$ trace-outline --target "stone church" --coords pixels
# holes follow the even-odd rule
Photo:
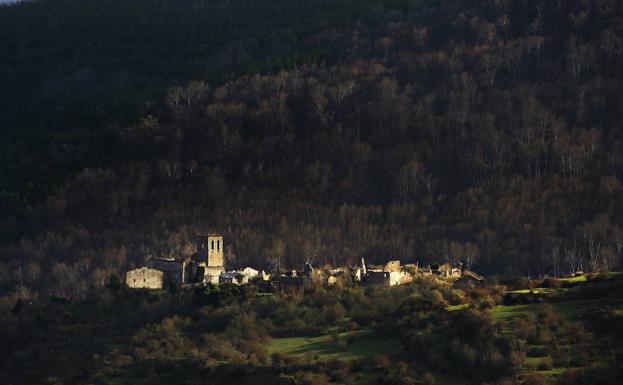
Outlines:
[[[222,235],[212,234],[210,235],[200,235],[196,237],[196,251],[192,256],[170,257],[152,257],[147,260],[147,267],[131,270],[126,273],[126,283],[129,288],[159,289],[168,284],[182,285],[192,283],[209,283],[218,284],[220,274],[225,271],[224,266],[224,244]]]

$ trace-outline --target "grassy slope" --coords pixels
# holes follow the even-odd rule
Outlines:
[[[368,358],[378,355],[391,355],[401,350],[397,347],[397,341],[387,340],[381,340],[377,338],[369,331],[357,331],[353,332],[340,333],[338,337],[345,342],[344,338],[353,338],[353,342],[343,344],[337,343],[331,335],[326,335],[315,337],[304,337],[276,338],[272,340],[268,349],[271,354],[276,352],[294,356],[310,355],[325,360],[336,358],[343,360],[349,361]]]
[[[348,337],[353,339],[352,343],[343,344],[337,343],[331,335],[312,337],[277,338],[272,340],[268,349],[270,353],[280,353],[292,356],[311,356],[321,360],[337,359],[349,361],[369,358],[379,355],[385,355],[394,358],[393,362],[397,362],[401,352],[396,349],[398,341],[386,340],[379,340],[370,331],[358,331],[338,334],[344,342]],[[623,313],[623,300],[596,298],[548,303],[556,310],[570,319],[574,319],[583,312],[604,305],[622,305],[621,309]],[[520,304],[508,306],[497,306],[491,310],[492,315],[496,321],[500,322],[507,332],[513,332],[509,321],[523,314],[531,313],[536,314],[542,304]],[[547,355],[542,357],[528,357],[524,363],[524,371],[536,373],[546,376],[556,376],[565,372],[565,368],[553,368],[545,370],[539,370],[539,366],[546,364],[552,365],[552,357]],[[459,378],[442,374],[435,374],[436,383],[444,385],[459,385],[463,383]],[[568,288],[561,289],[533,288],[532,293],[562,294],[569,292]],[[365,373],[354,382],[360,384],[374,383],[378,375],[373,373]],[[582,276],[565,279],[565,281],[579,284],[576,290],[582,290],[582,284],[589,282],[591,277]],[[465,309],[466,305],[449,306],[449,311],[457,311]],[[512,291],[513,293],[524,294],[530,293],[529,289]],[[607,277],[613,277],[617,273],[610,273]]]
[[[623,313],[623,298],[594,298],[586,299],[547,303],[569,319],[575,319],[581,314],[592,309],[607,305],[620,307],[617,311]],[[519,304],[506,306],[502,305],[497,306],[491,310],[492,317],[502,325],[504,332],[512,332],[512,326],[510,322],[515,318],[528,313],[536,314],[542,305],[537,303],[530,304]],[[572,289],[564,288],[560,289],[538,288],[511,291],[510,293],[519,294],[539,293],[544,294],[562,294],[574,290],[581,291],[584,284],[591,282],[593,277],[585,274],[581,276],[559,279],[564,282],[576,284]],[[539,366],[546,364],[552,365],[552,357],[548,355],[540,357],[527,357],[524,363],[524,371],[535,373],[546,376],[556,376],[563,373],[568,369],[555,367],[545,370],[539,370]],[[621,272],[611,272],[600,274],[600,278],[607,279],[619,276]],[[535,348],[540,345],[534,345]]]
[[[596,299],[594,300],[586,300],[570,301],[551,303],[550,304],[555,310],[563,314],[571,320],[584,311],[594,307],[607,304],[610,305],[615,304],[618,302]],[[502,321],[506,321],[524,314],[531,313],[536,314],[542,304],[534,303],[532,304],[521,304],[505,306],[503,305],[496,306],[491,312],[494,319],[499,322]]]
[[[269,353],[280,353],[295,357],[309,355],[320,360],[336,359],[350,361],[368,359],[381,355],[386,355],[392,359],[392,364],[396,364],[403,353],[398,340],[386,339],[379,339],[370,331],[363,330],[359,331],[340,333],[339,339],[351,338],[353,342],[342,345],[335,342],[334,336],[328,335],[309,337],[274,338],[268,348]],[[349,384],[360,385],[377,383],[380,373],[364,371],[358,374]],[[436,385],[464,385],[465,381],[449,374],[433,373]]]

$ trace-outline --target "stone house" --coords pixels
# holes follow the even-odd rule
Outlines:
[[[297,272],[295,269],[282,275],[275,280],[275,286],[279,289],[284,290],[290,288],[305,289],[309,289],[315,286],[315,280],[318,280],[320,278],[320,274],[308,263],[306,263],[302,272]]]
[[[275,283],[275,287],[281,290],[285,290],[290,288],[303,289],[310,289],[314,287],[314,282],[311,277],[297,276],[294,277],[290,276],[281,276]]]
[[[219,284],[232,284],[239,285],[248,283],[248,277],[239,272],[235,271],[231,271],[233,272],[224,272],[219,275]]]
[[[255,278],[259,276],[260,272],[250,267],[247,267],[240,271],[241,275],[242,273],[247,279],[247,281],[250,281]]]
[[[125,282],[128,287],[138,289],[162,289],[164,284],[164,274],[162,271],[145,267],[141,267],[141,268],[130,270],[125,273]]]
[[[430,269],[431,273],[440,277],[445,278],[457,278],[461,277],[462,273],[462,269],[458,267],[454,267],[448,263],[440,264],[435,264],[431,265]]]
[[[219,278],[219,284],[232,283],[237,285],[248,284],[252,279],[259,278],[261,279],[260,272],[250,267],[246,267],[245,269],[238,271],[234,271],[224,272],[220,273]]]
[[[335,286],[340,288],[352,285],[352,279],[347,268],[346,270],[336,272],[329,275],[326,281],[326,285],[330,287]]]

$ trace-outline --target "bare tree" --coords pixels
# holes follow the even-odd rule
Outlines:
[[[591,271],[597,271],[600,265],[602,248],[605,240],[604,233],[606,224],[603,219],[587,224],[582,227],[582,233],[588,252],[588,263]]]
[[[271,271],[276,273],[282,270],[282,263],[286,253],[286,245],[284,241],[279,238],[275,238],[277,239],[273,239],[272,244],[269,250],[269,254],[268,261],[270,265]]]
[[[558,277],[559,273],[559,265],[560,247],[559,243],[557,243],[551,248],[550,255],[550,261],[552,265],[554,277]]]
[[[578,251],[577,240],[574,239],[573,244],[566,248],[565,253],[565,258],[568,269],[571,274],[573,274],[579,271],[583,271],[583,260],[579,257]]]
[[[612,235],[614,246],[615,244],[616,254],[617,260],[621,267],[622,265],[623,267],[623,230],[619,227],[617,226],[613,228],[613,237]]]
[[[91,284],[96,288],[103,288],[107,283],[110,276],[109,272],[108,272],[104,269],[98,267],[98,268],[94,269],[91,275]]]
[[[478,257],[480,253],[480,250],[477,245],[468,242],[464,246],[465,267],[467,270],[471,270],[474,263]]]

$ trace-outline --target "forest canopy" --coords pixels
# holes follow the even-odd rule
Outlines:
[[[297,266],[308,260],[318,264],[353,264],[363,255],[373,262],[393,258],[414,262],[470,261],[474,270],[485,273],[555,274],[616,268],[623,257],[622,201],[623,153],[622,113],[623,4],[617,0],[355,1],[308,0],[304,1],[101,1],[43,0],[0,9],[0,72],[3,133],[1,195],[0,291],[33,295],[44,290],[71,297],[104,285],[109,276],[142,264],[147,255],[189,254],[194,234],[208,230],[224,232],[229,265]]]

